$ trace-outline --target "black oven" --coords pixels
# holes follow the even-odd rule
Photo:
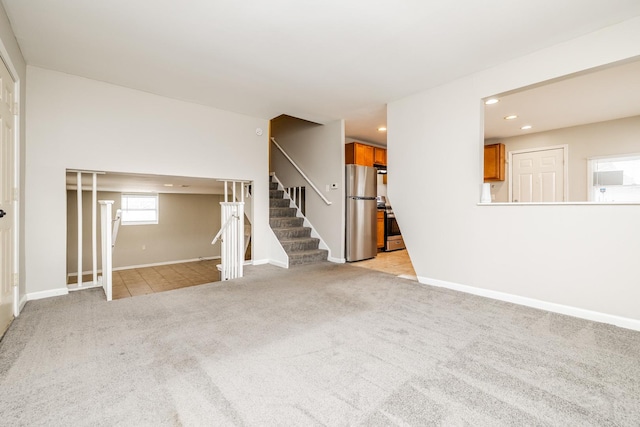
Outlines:
[[[404,242],[397,221],[393,212],[385,212],[385,251],[391,251],[405,248]]]
[[[386,219],[386,235],[389,236],[396,236],[401,235],[400,229],[396,220],[395,215],[395,214],[391,213],[393,214],[387,214]]]

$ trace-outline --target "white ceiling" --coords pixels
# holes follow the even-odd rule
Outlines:
[[[501,138],[574,126],[640,115],[640,59],[579,74],[506,95],[494,97],[500,100],[497,104],[485,105],[485,139]],[[522,125],[532,125],[531,130],[521,130]],[[505,120],[508,115],[517,115],[517,119]]]
[[[2,0],[26,61],[30,64],[266,119],[285,114],[321,123],[345,117],[348,136],[386,144],[386,136],[375,130],[386,117],[381,113],[386,103],[537,50],[639,15],[640,0],[539,0],[535,1],[477,0],[438,1],[434,0],[385,1],[381,0],[296,0],[246,1],[194,0],[187,2],[163,0]]]
[[[138,174],[107,172],[97,174],[97,191],[104,191],[142,193],[173,193],[196,194],[224,194],[224,183],[215,179],[204,178]],[[67,190],[75,190],[77,187],[77,173],[68,171],[66,175]],[[92,189],[92,175],[87,173],[82,173],[82,189],[89,191]],[[239,185],[236,190],[240,191]],[[232,187],[228,187],[230,192]]]

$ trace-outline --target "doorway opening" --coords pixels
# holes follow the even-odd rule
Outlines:
[[[17,139],[19,123],[16,99],[19,99],[19,87],[1,56],[0,59],[0,222],[0,338],[19,311],[18,294],[18,231],[19,227],[18,187],[19,180],[18,169],[19,144]]]
[[[387,252],[379,252],[377,256],[371,259],[352,263],[351,265],[392,274],[402,278],[417,281],[417,277],[407,250],[404,249]]]
[[[113,255],[112,294],[114,299],[140,295],[208,283],[219,280],[220,243],[210,244],[221,227],[221,207],[220,202],[224,201],[225,183],[219,179],[110,172],[98,174],[97,183],[97,200],[112,200],[116,219],[122,214],[122,221],[113,236]],[[91,173],[80,175],[81,192],[78,192],[78,175],[76,171],[67,171],[67,274],[69,290],[84,289],[101,285],[93,282],[92,241],[92,225],[91,218],[93,205]],[[253,211],[251,193],[251,183],[249,181],[245,204],[245,263],[252,260],[252,229]],[[98,253],[102,242],[98,237]],[[78,210],[78,199],[83,207]],[[101,270],[100,261],[95,269]],[[79,251],[78,247],[87,249]]]

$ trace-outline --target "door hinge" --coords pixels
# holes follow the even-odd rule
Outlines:
[[[18,273],[14,273],[13,276],[13,285],[14,287],[18,287],[19,285],[19,275]]]

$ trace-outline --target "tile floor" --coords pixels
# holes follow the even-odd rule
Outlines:
[[[407,251],[406,249],[389,252],[379,252],[375,258],[351,263],[351,265],[380,271],[415,280],[417,280],[415,271],[413,267]]]
[[[113,272],[113,299],[118,299],[192,286],[219,281],[219,273],[216,267],[220,260],[205,260],[193,262],[123,270],[117,270]],[[385,272],[413,280],[417,280],[411,261],[406,250],[400,250],[391,252],[379,252],[376,258],[352,263],[351,265]],[[84,275],[83,281],[88,282],[92,280],[92,275]],[[69,284],[77,283],[74,276],[69,279]]]
[[[118,299],[175,289],[219,281],[219,273],[216,267],[220,260],[205,260],[200,261],[149,267],[113,271],[113,299]],[[92,281],[91,275],[83,276],[83,281]],[[69,281],[69,285],[77,282],[73,276]]]

